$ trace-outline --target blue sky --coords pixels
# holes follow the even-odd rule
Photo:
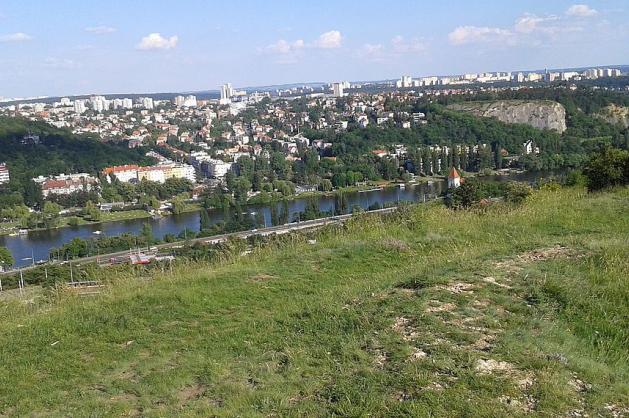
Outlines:
[[[487,0],[469,1],[327,1],[242,0],[226,2],[187,0],[174,1],[0,0],[0,96],[9,97],[44,95],[184,91],[214,89],[228,80],[238,87],[312,81],[395,79],[404,73],[416,76],[486,71],[548,68],[629,63],[629,4],[627,0],[571,1],[553,0],[520,2]]]

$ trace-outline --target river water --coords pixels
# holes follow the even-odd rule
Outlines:
[[[185,214],[167,216],[157,219],[138,219],[69,227],[38,231],[30,231],[27,235],[13,236],[0,236],[0,245],[9,248],[16,261],[14,267],[27,266],[34,261],[47,260],[51,249],[62,245],[77,237],[86,239],[101,236],[115,236],[125,233],[138,234],[145,222],[150,222],[155,237],[160,239],[167,234],[177,235],[185,229],[198,231],[200,227],[200,212],[190,212]],[[370,191],[346,193],[349,211],[355,206],[366,209],[377,203],[381,206],[390,205],[399,202],[421,202],[433,199],[441,194],[446,188],[446,182],[442,180],[402,188],[393,187]],[[483,179],[531,181],[544,177],[544,173],[525,173],[520,175],[488,177]],[[244,209],[250,213],[262,212],[267,226],[271,226],[271,204],[256,206],[248,206]],[[296,199],[288,202],[290,220],[298,213],[305,210],[307,199]],[[334,212],[334,196],[321,196],[317,198],[321,212]],[[210,210],[209,213],[212,224],[222,221],[225,214],[223,210]],[[275,203],[279,209],[282,203]],[[101,235],[95,235],[98,230]]]

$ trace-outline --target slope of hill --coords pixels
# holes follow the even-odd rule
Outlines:
[[[540,129],[547,129],[556,131],[562,133],[567,129],[566,124],[566,112],[564,107],[560,104],[556,102],[543,100],[499,100],[490,102],[468,102],[452,104],[448,107],[455,110],[468,112],[476,116],[489,117],[494,117],[499,120],[506,123],[516,123],[525,124]]]
[[[113,279],[106,293],[88,300],[59,295],[50,303],[3,303],[0,348],[0,413],[9,416],[270,416],[516,416],[530,413],[547,416],[620,416],[629,414],[629,212],[629,188],[590,195],[579,189],[537,191],[524,206],[513,208],[497,206],[478,212],[452,212],[436,204],[405,209],[389,217],[361,216],[343,227],[333,227],[308,235],[285,236],[282,243],[255,249],[251,255],[241,256],[239,250],[218,264],[177,265],[174,276],[167,272],[140,278],[127,274]]]
[[[86,172],[95,174],[105,166],[129,163],[148,163],[153,160],[144,156],[138,150],[129,149],[123,145],[119,146],[113,144],[100,142],[92,138],[72,134],[69,130],[55,128],[43,122],[35,122],[20,118],[6,117],[0,117],[0,162],[7,162],[13,178],[24,182],[33,177],[43,175],[76,172]],[[40,144],[31,143],[23,144],[23,136],[29,132],[40,137]]]

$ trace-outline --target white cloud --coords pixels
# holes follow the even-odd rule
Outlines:
[[[137,49],[142,50],[167,50],[175,48],[178,42],[178,36],[172,36],[168,38],[164,37],[159,33],[152,33],[142,38],[140,42],[136,47]]]
[[[75,69],[81,67],[78,63],[70,59],[50,57],[44,60],[44,66],[48,68],[57,69]]]
[[[331,30],[320,35],[317,40],[314,44],[315,47],[325,49],[329,49],[340,48],[342,43],[342,36],[339,30]]]
[[[454,45],[462,45],[471,43],[486,42],[504,42],[512,38],[513,33],[507,29],[488,27],[465,26],[461,26],[454,29],[448,36],[450,43]]]
[[[291,42],[281,39],[280,40],[261,49],[260,52],[265,52],[273,54],[288,54],[296,52],[304,48],[306,43],[301,39]]]
[[[521,33],[531,33],[537,30],[545,30],[549,28],[544,25],[548,22],[557,21],[559,17],[553,16],[540,17],[533,14],[529,14],[527,13],[516,20],[514,27],[515,31]]]
[[[116,31],[116,28],[111,27],[107,26],[97,26],[93,27],[89,27],[85,28],[85,31],[88,32],[96,34],[104,34],[111,33]]]
[[[3,35],[0,35],[0,42],[19,42],[28,41],[32,39],[32,37],[22,32],[19,32],[15,33]]]
[[[568,8],[566,12],[567,15],[577,17],[591,17],[597,15],[598,11],[589,7],[588,5],[584,4],[576,4]]]
[[[371,44],[367,43],[362,46],[358,51],[356,55],[360,58],[364,58],[373,61],[379,61],[385,59],[386,53],[384,46],[381,44]]]
[[[399,35],[392,39],[391,43],[394,52],[399,53],[415,53],[422,52],[426,50],[426,46],[423,42],[416,38],[411,39],[407,41],[403,36]]]

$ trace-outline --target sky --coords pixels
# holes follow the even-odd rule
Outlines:
[[[447,1],[395,0],[330,1],[240,0],[236,1],[188,0],[107,0],[0,0],[0,97],[56,96],[60,95],[167,92],[214,90],[227,81],[238,87],[307,82],[355,81],[393,79],[404,75],[419,76],[629,64],[629,0],[593,0],[586,3],[558,0],[531,0],[519,2],[507,0]]]

